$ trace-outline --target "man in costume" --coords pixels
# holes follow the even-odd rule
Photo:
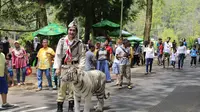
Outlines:
[[[79,69],[82,70],[84,69],[85,60],[84,57],[85,51],[83,43],[79,40],[77,36],[78,32],[77,23],[76,21],[72,21],[68,26],[68,35],[60,39],[58,43],[55,56],[54,67],[56,69],[56,73],[58,77],[59,75],[61,80],[62,78],[62,76],[66,74],[62,74],[64,69],[62,66],[71,66],[78,65]],[[57,112],[63,112],[63,104],[66,97],[66,91],[68,91],[68,95],[67,96],[69,103],[69,105],[68,112],[73,112],[74,102],[73,93],[73,89],[71,85],[71,84],[61,81],[60,84],[60,88],[58,89],[57,106]]]

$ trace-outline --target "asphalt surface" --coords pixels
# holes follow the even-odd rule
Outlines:
[[[125,87],[121,89],[115,86],[115,82],[106,85],[107,90],[112,94],[109,99],[105,100],[104,112],[200,112],[200,101],[197,100],[200,99],[200,66],[198,63],[197,68],[190,67],[189,60],[191,59],[187,57],[183,70],[176,69],[174,70],[170,67],[165,69],[160,66],[154,65],[153,68],[153,73],[146,76],[145,73],[145,66],[140,66],[132,69],[132,80],[134,88],[130,90]],[[56,112],[56,101],[57,91],[44,90],[39,92],[23,90],[21,89],[19,90],[12,90],[8,95],[8,102],[16,105],[16,107],[12,109],[2,110],[0,108],[0,111],[5,112]],[[64,105],[64,112],[67,112],[67,100]],[[95,96],[92,101],[94,106],[97,102]],[[83,103],[82,101],[81,109],[83,110]]]

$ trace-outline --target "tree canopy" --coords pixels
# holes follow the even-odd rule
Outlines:
[[[1,6],[1,18],[0,18],[3,22],[3,24],[0,24],[0,30],[5,31],[18,31],[19,29],[23,31],[26,30],[30,31],[31,30],[36,30],[48,24],[46,23],[52,22],[52,19],[48,19],[53,16],[52,15],[55,17],[53,21],[56,21],[65,25],[72,21],[75,17],[79,17],[80,25],[82,27],[85,29],[85,40],[88,40],[91,32],[92,26],[92,24],[94,24],[102,20],[107,19],[112,21],[118,23],[120,22],[120,18],[121,0],[97,0],[99,1],[93,0],[58,0],[54,1],[50,0],[1,0],[2,5]],[[125,24],[127,20],[134,20],[138,11],[138,9],[131,8],[135,5],[137,5],[142,2],[137,2],[140,0],[124,0],[123,15],[123,20]]]
[[[153,9],[152,27],[151,32],[151,38],[156,38],[154,39],[163,38],[163,40],[165,40],[167,36],[171,36],[173,41],[174,40],[179,41],[183,38],[186,38],[190,44],[192,38],[193,42],[196,38],[200,36],[200,1],[196,0],[154,0]],[[128,31],[133,33],[137,35],[138,36],[143,37],[143,31],[145,20],[145,10],[141,10],[139,13],[135,22],[129,21],[128,20],[128,24],[125,25],[125,27]],[[193,45],[188,45],[191,46]]]
[[[89,38],[92,31],[92,25],[102,20],[108,19],[109,20],[119,24],[120,22],[120,18],[121,0],[55,0],[0,0],[0,32],[2,36],[19,37],[25,32],[31,32],[36,30],[50,23],[58,23],[64,25],[69,24],[74,18],[78,18],[82,37],[83,35],[86,42]],[[196,0],[153,0],[152,25],[150,32],[150,37],[156,39],[161,38],[165,39],[167,35],[168,36],[172,36],[172,40],[176,40],[178,41],[183,38],[187,38],[192,37],[193,40],[200,36],[200,1]],[[123,15],[123,28],[128,31],[140,37],[143,37],[144,31],[146,12],[146,8],[147,4],[146,0],[124,0]]]

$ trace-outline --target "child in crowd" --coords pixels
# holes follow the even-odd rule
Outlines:
[[[196,68],[197,55],[198,52],[196,48],[196,46],[195,44],[191,50],[190,49],[191,62],[191,68],[193,64],[193,62]]]
[[[6,65],[6,61],[5,56],[2,51],[3,51],[3,45],[4,44],[0,43],[0,92],[2,99],[2,106],[0,107],[7,109],[5,108],[10,108],[14,106],[15,105],[12,105],[8,103],[7,104],[7,99],[8,87],[6,79],[7,72]]]
[[[173,49],[173,52],[171,54],[171,64],[173,67],[173,69],[175,69],[176,59],[177,56],[176,49]]]
[[[55,71],[56,71],[55,67],[54,69],[52,65],[52,70],[51,68],[52,72],[52,75],[51,73],[52,79],[52,80],[54,83],[53,89],[56,90],[57,90],[58,86],[58,76],[57,78]]]
[[[8,74],[9,80],[9,84],[11,81],[11,86],[14,86],[14,82],[13,73],[12,62],[12,58],[11,60],[12,56],[9,52],[9,55],[8,53],[6,57],[7,65]]]

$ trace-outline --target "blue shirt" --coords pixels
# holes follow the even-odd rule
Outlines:
[[[85,67],[85,71],[94,70],[95,68],[95,61],[96,61],[94,53],[93,54],[90,50],[86,52],[86,58]]]
[[[191,57],[197,57],[197,50],[195,49],[191,49],[190,53]]]
[[[187,42],[183,42],[184,46],[188,47],[187,46]]]

